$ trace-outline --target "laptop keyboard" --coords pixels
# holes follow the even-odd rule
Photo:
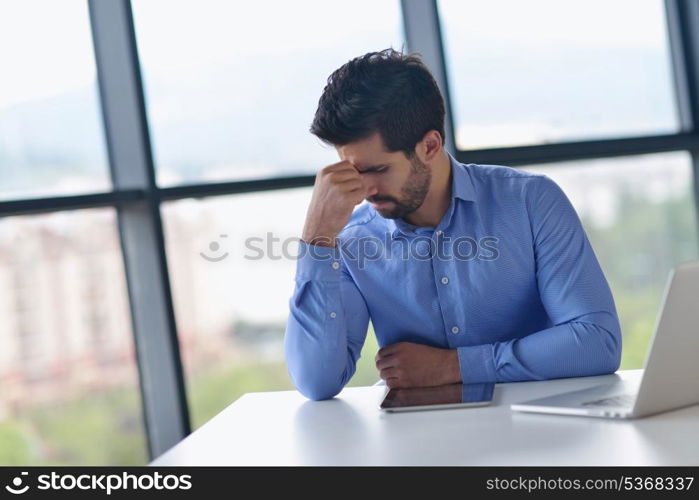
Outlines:
[[[634,403],[635,395],[631,394],[622,394],[620,395],[614,396],[587,402],[583,403],[583,406],[612,407],[622,406],[630,406]]]

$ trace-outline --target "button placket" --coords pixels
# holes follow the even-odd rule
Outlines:
[[[458,334],[460,330],[458,326],[454,325],[454,320],[451,316],[453,312],[452,308],[453,300],[452,294],[456,292],[450,284],[449,274],[455,270],[447,263],[451,261],[443,256],[440,258],[432,258],[434,277],[442,284],[437,286],[437,293],[443,320],[447,334],[446,339],[449,345],[453,347],[456,339],[452,339],[454,335]],[[440,240],[444,235],[443,231],[439,230],[434,233],[435,236],[433,240],[437,250],[437,255],[441,255],[438,245],[442,244]],[[450,255],[449,251],[446,255]],[[450,336],[448,332],[452,332]]]

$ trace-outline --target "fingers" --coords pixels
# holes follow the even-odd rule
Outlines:
[[[359,180],[361,177],[357,170],[347,162],[342,162],[342,163],[330,165],[323,168],[319,171],[316,177],[316,183],[322,183],[339,184],[354,179]]]
[[[355,204],[362,202],[368,195],[368,191],[366,186],[362,183],[359,184],[354,184],[350,186],[350,190],[346,193],[354,198]],[[349,182],[354,182],[353,180]]]
[[[389,388],[398,388],[404,386],[398,373],[395,368],[390,368],[379,371],[380,378],[384,380]]]
[[[398,377],[398,373],[396,368],[394,367],[385,367],[387,368],[380,369],[379,372],[380,377],[385,380],[388,378],[396,378]]]
[[[358,172],[352,163],[348,161],[344,160],[327,166],[322,169],[322,170],[329,173],[331,172],[352,171],[358,174]]]
[[[403,343],[392,344],[384,347],[378,350],[375,360],[379,361],[378,360],[385,357],[394,355],[399,352]]]
[[[398,378],[391,378],[389,379],[384,379],[389,389],[399,388],[403,388],[403,385]]]
[[[350,179],[337,185],[340,191],[346,193],[350,193],[364,191],[364,186],[360,179]]]
[[[383,379],[390,388],[401,388],[410,386],[410,378],[405,371],[398,366],[398,360],[393,356],[377,361],[377,370],[378,368],[380,378]]]
[[[361,178],[359,173],[353,169],[351,170],[343,170],[333,171],[327,174],[330,181],[337,184],[352,180],[360,181]]]
[[[344,194],[351,194],[357,196],[360,200],[364,198],[366,193],[366,186],[360,174],[352,167],[340,169],[330,169],[327,166],[324,170],[324,174],[325,178],[324,182],[328,182],[332,185],[340,192]]]
[[[381,372],[382,370],[396,367],[397,363],[397,360],[395,356],[389,356],[391,357],[386,357],[376,360],[376,368]]]

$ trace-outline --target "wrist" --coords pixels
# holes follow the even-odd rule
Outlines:
[[[311,245],[327,247],[336,247],[336,241],[335,237],[321,236],[302,236],[300,240],[307,244]]]
[[[461,383],[462,379],[457,349],[446,349],[445,358],[445,364],[446,370],[444,371],[446,380],[445,384]]]

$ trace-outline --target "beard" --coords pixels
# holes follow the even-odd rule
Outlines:
[[[431,184],[431,170],[415,156],[410,159],[411,165],[411,171],[408,179],[401,189],[401,198],[399,199],[390,196],[380,197],[373,197],[368,200],[372,202],[388,201],[394,204],[393,208],[387,209],[375,209],[381,216],[388,219],[395,219],[402,218],[410,214],[419,208],[424,201]]]

